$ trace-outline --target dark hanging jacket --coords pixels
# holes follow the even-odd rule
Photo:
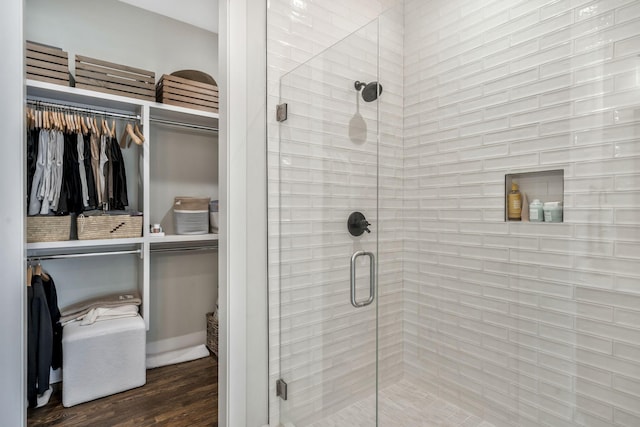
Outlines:
[[[110,180],[109,178],[110,187],[107,195],[108,197],[110,209],[115,210],[124,210],[128,205],[128,199],[126,173],[122,151],[116,138],[110,138],[108,146],[109,170]]]
[[[31,193],[32,182],[35,174],[38,152],[39,129],[28,129],[27,132],[27,207],[29,204],[29,200]]]
[[[62,326],[60,322],[61,314],[58,306],[57,297],[57,292],[53,278],[49,274],[49,281],[43,279],[43,285],[52,326],[53,338],[52,357],[51,368],[56,369],[62,367]]]
[[[61,193],[57,211],[58,214],[77,213],[82,213],[84,209],[84,204],[82,198],[82,185],[78,165],[77,142],[77,133],[64,133],[64,151],[63,174]]]
[[[28,308],[27,361],[27,396],[30,407],[36,407],[38,395],[49,389],[50,371],[53,349],[53,333],[51,319],[49,312],[46,294],[40,276],[34,276],[31,284],[28,288]]]

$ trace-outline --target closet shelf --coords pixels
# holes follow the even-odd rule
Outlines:
[[[143,103],[143,101],[117,95],[96,92],[90,90],[64,86],[32,80],[26,80],[27,92],[27,98],[65,104],[81,107],[87,107],[95,109],[102,109],[114,112],[123,113],[139,113],[140,108]]]
[[[72,87],[68,87],[34,80],[26,80],[27,95],[29,99],[66,104],[78,107],[89,108],[125,114],[140,114],[144,106],[149,108],[149,118],[154,119],[175,122],[184,124],[217,128],[219,115],[215,113],[143,100]]]
[[[161,237],[147,236],[147,241],[153,244],[181,243],[202,242],[217,241],[219,234],[211,234],[188,235],[166,235]]]
[[[215,113],[182,107],[159,103],[150,103],[150,118],[153,120],[157,120],[177,122],[189,125],[203,126],[208,127],[218,127],[218,122],[219,114]]]
[[[139,237],[137,238],[114,239],[92,240],[75,240],[67,241],[45,242],[27,243],[27,250],[43,250],[64,249],[66,250],[80,248],[85,248],[89,249],[94,248],[104,248],[140,244],[144,242],[144,238]]]

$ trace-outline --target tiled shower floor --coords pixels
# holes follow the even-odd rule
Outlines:
[[[379,427],[493,427],[493,425],[444,400],[422,390],[419,386],[408,380],[403,380],[380,391],[379,400]],[[375,426],[375,414],[373,410],[376,398],[372,396],[341,410],[322,420],[315,422],[307,427],[370,427]]]

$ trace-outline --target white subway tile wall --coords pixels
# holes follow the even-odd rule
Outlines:
[[[405,227],[404,282],[405,312],[405,374],[420,379],[426,388],[497,425],[514,426],[612,425],[637,426],[640,419],[640,248],[640,150],[640,15],[637,1],[532,1],[406,0],[405,5],[405,94],[404,134],[405,138],[405,225],[414,224],[416,229]],[[505,204],[499,191],[505,174],[549,169],[565,169],[565,224],[505,223],[501,214]]]
[[[375,312],[364,308],[354,314],[348,300],[348,258],[356,248],[370,249],[377,236],[379,243],[379,370],[382,387],[406,377],[421,384],[426,392],[448,401],[497,426],[640,426],[640,212],[640,8],[635,0],[497,0],[313,1],[270,0],[268,10],[268,95],[271,426],[291,420],[301,427],[365,399],[375,381]],[[564,169],[564,224],[504,223],[504,174]],[[360,101],[359,111],[368,127],[365,144],[352,144],[348,129],[356,108],[353,80],[377,80],[385,87],[378,108]],[[345,217],[356,204],[374,220],[373,232],[360,245],[344,233]],[[275,399],[275,380],[281,376],[289,382],[290,401]],[[283,125],[275,123],[275,104],[290,102],[290,120]],[[359,295],[366,293],[366,264],[361,265]],[[365,25],[395,4],[373,24]]]

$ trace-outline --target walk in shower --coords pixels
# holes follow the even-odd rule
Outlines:
[[[269,129],[270,354],[271,424],[289,427],[540,426],[639,426],[640,416],[640,6],[633,0],[572,1],[556,0],[531,1],[419,0],[365,2],[353,0],[319,2],[272,0],[268,9],[270,94],[274,114]],[[562,206],[562,222],[536,222],[528,217],[528,204],[535,199]],[[509,220],[505,207],[511,183],[519,183],[523,203],[520,221]]]

